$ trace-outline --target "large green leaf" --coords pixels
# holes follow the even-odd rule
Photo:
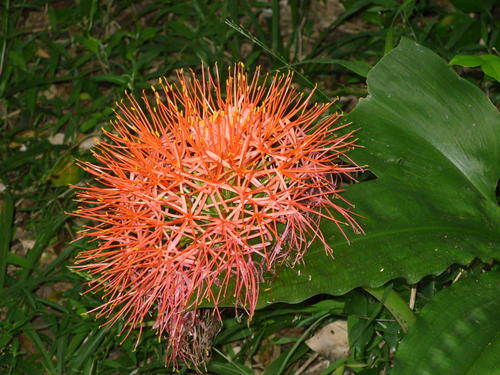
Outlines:
[[[461,281],[437,294],[433,300],[423,309],[416,322],[402,342],[397,354],[395,365],[391,375],[426,375],[443,374],[466,375],[492,375],[500,373],[500,272],[494,271],[475,277],[470,277]]]
[[[500,209],[496,201],[495,190],[500,172],[500,116],[489,100],[477,87],[458,76],[433,52],[404,38],[398,47],[385,56],[368,74],[369,97],[360,102],[349,117],[359,129],[360,143],[365,147],[352,154],[358,163],[368,166],[378,179],[350,186],[345,195],[355,206],[355,211],[365,217],[359,220],[365,231],[364,235],[350,235],[351,243],[347,243],[332,225],[324,224],[323,229],[334,251],[335,259],[326,256],[320,244],[313,245],[304,259],[304,265],[292,269],[284,267],[262,287],[260,306],[277,301],[296,302],[319,293],[338,295],[360,286],[377,287],[394,278],[404,278],[411,284],[430,274],[438,274],[453,263],[466,264],[476,257],[487,259],[499,257],[500,233]]]

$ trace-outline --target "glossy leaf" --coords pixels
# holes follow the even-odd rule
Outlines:
[[[484,259],[499,258],[500,232],[500,209],[496,201],[495,190],[500,172],[500,117],[497,110],[479,89],[453,72],[442,59],[429,50],[404,38],[398,47],[385,56],[368,74],[369,97],[360,102],[349,117],[359,129],[359,143],[365,146],[352,154],[358,163],[368,166],[378,179],[347,187],[346,197],[355,204],[354,211],[363,216],[359,220],[365,231],[364,235],[350,235],[350,245],[345,241],[336,228],[324,224],[323,229],[334,251],[335,259],[327,256],[320,244],[314,244],[304,259],[304,265],[293,268],[283,267],[262,286],[260,306],[279,301],[297,302],[319,293],[339,295],[359,286],[376,287],[396,278],[404,278],[412,284],[427,275],[440,273],[453,263],[467,264],[476,257]]]
[[[419,375],[442,374],[467,375],[489,375],[497,374],[500,367],[500,326],[500,299],[498,293],[500,289],[500,272],[494,271],[475,277],[470,277],[460,281],[439,293],[435,297],[429,304],[424,307],[415,324],[401,343],[391,375]]]

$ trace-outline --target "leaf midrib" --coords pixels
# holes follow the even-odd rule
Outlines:
[[[476,230],[471,230],[468,228],[456,226],[421,226],[419,227],[404,228],[402,229],[396,230],[376,231],[376,233],[367,234],[359,235],[356,237],[350,239],[349,244],[344,240],[337,242],[329,242],[333,249],[337,246],[347,245],[348,246],[358,242],[370,241],[379,237],[384,237],[399,234],[410,233],[427,232],[446,231],[463,234],[470,234],[476,236],[480,236],[484,242],[485,238],[485,234],[491,235],[491,232],[480,232]],[[500,238],[488,236],[486,240],[500,241]]]

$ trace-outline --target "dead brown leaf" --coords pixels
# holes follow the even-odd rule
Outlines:
[[[339,320],[325,326],[320,329],[309,339],[306,342],[310,349],[318,353],[331,360],[335,360],[347,357],[349,350],[347,327],[347,322],[343,320]]]

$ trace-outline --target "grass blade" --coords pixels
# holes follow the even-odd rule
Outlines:
[[[7,254],[9,250],[12,236],[13,228],[13,220],[14,206],[13,199],[11,194],[7,192],[4,196],[4,198],[0,207],[0,226],[1,230],[0,239],[0,290],[4,287],[6,276]]]

